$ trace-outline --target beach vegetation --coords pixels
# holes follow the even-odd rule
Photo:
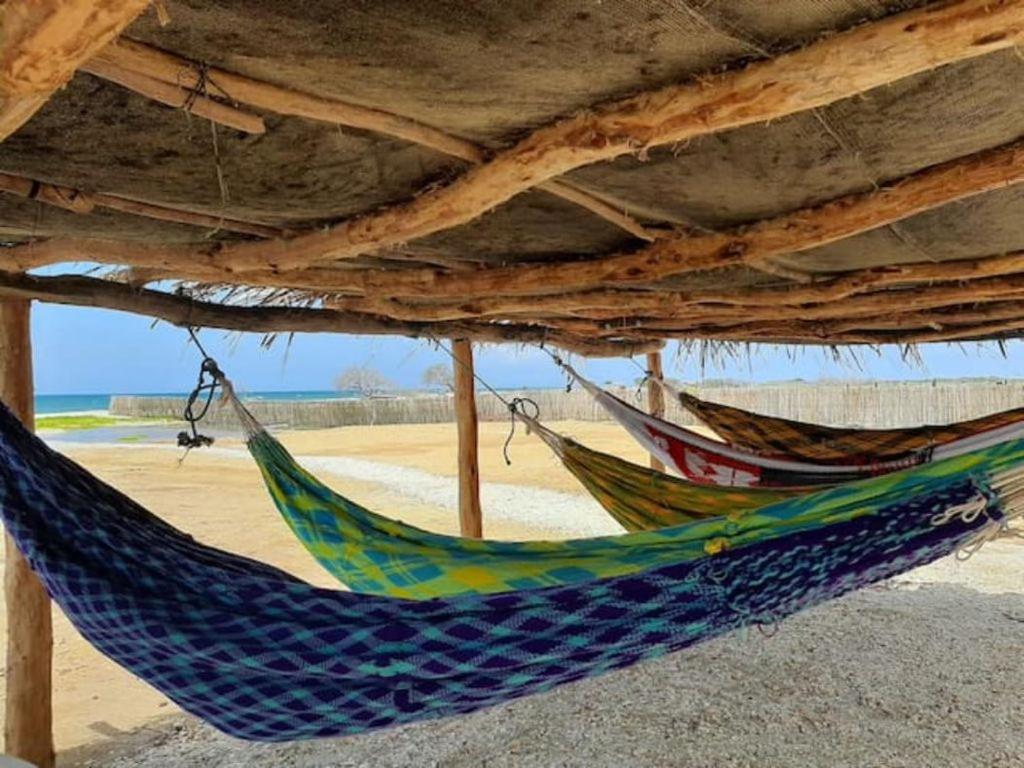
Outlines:
[[[379,396],[390,390],[394,389],[394,384],[383,374],[372,367],[363,365],[346,368],[335,380],[335,387],[340,390],[346,390],[355,392],[364,398]]]
[[[71,430],[90,429],[117,425],[124,420],[111,416],[89,414],[91,415],[55,415],[37,416],[36,421],[36,429]]]
[[[421,379],[423,385],[431,389],[435,389],[444,390],[448,392],[454,392],[454,372],[451,366],[439,363],[431,366],[424,370]]]

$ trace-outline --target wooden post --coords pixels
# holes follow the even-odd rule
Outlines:
[[[647,382],[648,411],[651,415],[661,418],[665,416],[665,408],[664,393],[660,385],[654,381],[653,377],[661,378],[663,374],[661,352],[652,352],[646,354],[647,367],[650,377]],[[666,471],[664,463],[652,455],[650,459],[650,468],[662,472]]]
[[[478,442],[478,420],[476,408],[472,345],[470,341],[457,338],[452,345],[454,360],[454,396],[458,435],[459,505],[461,534],[465,537],[481,538],[483,534],[479,487]]]
[[[5,591],[7,620],[5,752],[43,768],[53,768],[55,761],[52,731],[52,632],[50,602],[47,594],[10,537],[5,536]],[[21,300],[0,301],[0,398],[31,429],[34,425],[34,413],[30,329],[30,302]]]

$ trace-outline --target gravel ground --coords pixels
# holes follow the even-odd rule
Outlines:
[[[192,719],[174,718],[137,739],[133,749],[118,756],[69,754],[61,766],[103,766],[107,768],[417,768],[584,766],[591,768],[801,766],[805,768],[885,768],[935,766],[962,768],[1018,768],[1024,765],[1024,594],[986,594],[947,584],[900,589],[890,585],[853,595],[783,622],[772,637],[751,631],[720,639],[670,657],[471,715],[338,740],[281,745],[246,744],[221,735]]]

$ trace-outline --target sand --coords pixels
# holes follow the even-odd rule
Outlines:
[[[869,590],[784,622],[776,636],[728,637],[665,660],[467,717],[350,739],[267,748],[230,740],[180,713],[172,703],[93,651],[59,614],[55,617],[55,733],[63,766],[369,766],[570,765],[574,766],[921,765],[1024,766],[1024,664],[1024,544],[1006,541],[991,545],[966,564],[945,560],[880,589]],[[292,538],[264,493],[258,474],[238,443],[227,440],[211,451],[193,452],[180,468],[177,451],[166,447],[61,445],[65,452],[172,523],[206,542],[278,565],[318,585],[333,586],[332,581]],[[379,511],[441,532],[456,533],[453,433],[451,424],[326,430],[283,434],[286,445],[334,486]],[[536,439],[521,435],[512,443],[510,468],[500,454],[507,426],[483,424],[481,460],[487,535],[497,538],[544,538],[615,531],[614,525]],[[556,426],[589,444],[643,462],[643,453],[610,424],[573,423]]]

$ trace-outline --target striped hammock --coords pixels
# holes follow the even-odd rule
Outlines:
[[[802,460],[823,463],[860,463],[896,460],[903,456],[1024,421],[1024,408],[1018,408],[948,425],[930,425],[893,429],[862,429],[840,428],[763,415],[734,407],[702,400],[663,381],[658,381],[686,409],[713,430],[732,446],[763,455],[785,455]]]
[[[0,407],[0,516],[9,534],[70,621],[93,646],[198,717],[229,734],[247,740],[280,741],[344,735],[473,711],[676,651],[741,627],[769,622],[939,558],[1000,532],[1021,509],[1024,442],[1012,442],[983,451],[967,470],[953,467],[967,457],[901,475],[875,497],[866,484],[786,503],[798,505],[848,491],[877,513],[861,514],[823,528],[811,528],[698,559],[560,587],[414,601],[314,588],[273,567],[201,545],[49,448]],[[905,483],[898,499],[888,498],[888,490]]]
[[[784,456],[765,456],[713,440],[665,420],[646,413],[589,381],[568,364],[558,361],[565,371],[573,378],[622,426],[651,454],[692,482],[728,486],[751,487],[789,487],[828,486],[881,475],[937,460],[954,457],[1005,441],[1024,437],[1024,420],[888,460],[856,463],[816,463]]]

